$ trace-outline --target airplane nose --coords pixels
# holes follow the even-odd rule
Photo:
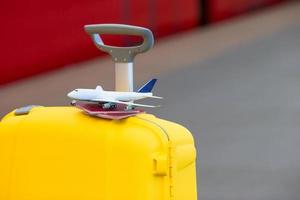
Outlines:
[[[74,94],[73,96],[74,92],[72,92],[74,91],[70,92],[66,95],[70,98],[73,98]]]

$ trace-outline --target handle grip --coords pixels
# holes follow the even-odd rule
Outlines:
[[[153,34],[149,29],[141,27],[128,25],[116,24],[95,24],[93,25],[85,25],[84,27],[85,31],[89,34],[97,47],[101,50],[110,54],[115,62],[123,62],[127,63],[129,62],[133,62],[134,57],[139,53],[145,52],[153,46],[154,42]],[[112,46],[104,44],[99,34],[107,34],[130,35],[134,35],[143,37],[143,42],[141,45],[129,47],[120,47]]]

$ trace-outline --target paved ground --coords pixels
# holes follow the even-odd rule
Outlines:
[[[198,149],[198,166],[199,200],[300,200],[300,122],[300,21],[299,2],[285,6],[234,21],[203,30],[197,30],[174,37],[170,39],[161,41],[153,51],[141,56],[137,60],[136,74],[138,83],[153,76],[159,76],[157,95],[165,96],[164,105],[160,110],[150,110],[157,115],[184,124],[193,132]],[[109,60],[100,61],[96,59],[74,68],[67,68],[28,80],[23,81],[0,88],[0,109],[1,115],[15,107],[29,103],[47,105],[67,104],[68,100],[64,96],[66,92],[77,86],[94,87],[100,80],[106,88],[113,89],[112,66]]]
[[[300,89],[300,25],[298,27],[281,32],[235,49],[210,60],[189,66],[179,71],[161,77],[159,92],[167,97],[165,101],[168,105],[154,112],[158,115],[185,124],[195,135],[198,147],[199,158],[198,162],[200,179],[199,190],[201,199],[210,200],[233,200],[237,199],[250,200],[300,200],[300,145]]]

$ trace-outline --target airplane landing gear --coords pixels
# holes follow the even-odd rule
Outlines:
[[[72,100],[70,104],[70,105],[75,106],[77,102],[76,100]]]
[[[102,103],[102,108],[105,109],[115,109],[117,105],[113,103],[104,103],[103,105]]]
[[[135,108],[135,107],[131,105],[127,105],[125,109],[126,110],[134,110]]]

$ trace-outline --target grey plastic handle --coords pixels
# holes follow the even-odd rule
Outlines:
[[[101,50],[110,54],[115,62],[126,62],[124,63],[133,62],[134,57],[139,53],[142,53],[147,51],[153,46],[154,42],[153,34],[149,29],[141,27],[128,25],[118,24],[95,24],[93,25],[85,25],[84,27],[85,31],[89,34],[97,47]],[[143,37],[143,42],[141,45],[128,47],[119,47],[107,45],[104,44],[99,34],[105,34],[128,35],[134,35]]]

